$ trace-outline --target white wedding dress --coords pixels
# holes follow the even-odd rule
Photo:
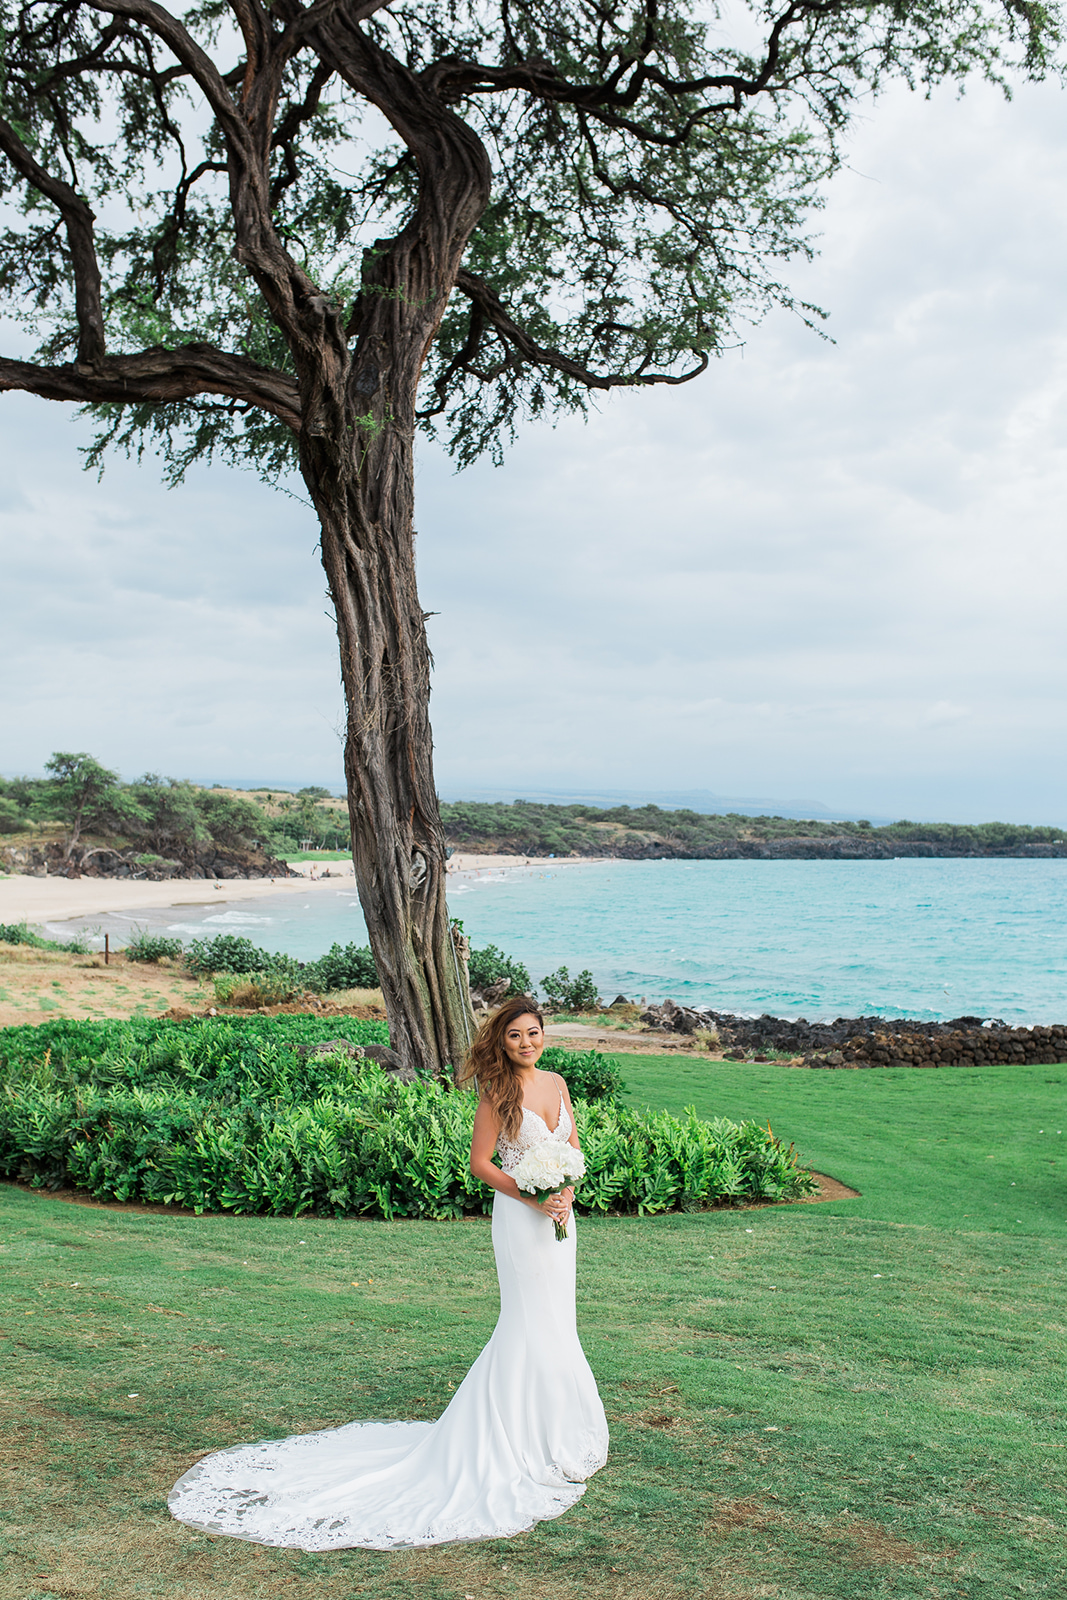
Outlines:
[[[496,1193],[491,1228],[502,1302],[495,1331],[437,1422],[358,1421],[330,1430],[230,1448],[201,1460],[176,1483],[167,1502],[176,1519],[209,1533],[311,1551],[355,1547],[380,1550],[507,1537],[562,1514],[584,1493],[585,1481],[607,1458],[608,1430],[596,1385],[577,1336],[575,1317],[576,1237],[573,1215],[566,1240],[556,1241],[552,1219],[515,1199]],[[561,1100],[560,1121],[552,1132],[538,1114],[525,1108],[517,1141],[498,1140],[502,1168],[508,1172],[531,1145],[550,1136],[568,1139],[572,1126]]]

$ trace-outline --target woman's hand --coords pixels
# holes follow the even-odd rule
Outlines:
[[[559,1193],[548,1197],[543,1203],[533,1202],[535,1207],[553,1220],[565,1226],[569,1219],[573,1205],[574,1192],[573,1187],[567,1187]]]

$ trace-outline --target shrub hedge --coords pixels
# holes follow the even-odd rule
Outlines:
[[[489,1210],[493,1195],[469,1173],[468,1154],[476,1098],[429,1079],[401,1085],[373,1063],[338,1054],[301,1056],[295,1047],[338,1035],[329,1020],[297,1017],[280,1019],[212,1019],[190,1023],[56,1023],[6,1030],[0,1041],[5,1084],[0,1100],[0,1174],[42,1186],[72,1185],[101,1198],[177,1203],[202,1211],[441,1218]],[[758,1125],[632,1111],[612,1101],[575,1099],[575,1114],[588,1169],[577,1196],[580,1210],[644,1212],[700,1208],[737,1199],[790,1199],[810,1191],[813,1183],[798,1167],[796,1155]],[[384,1023],[346,1021],[345,1031],[352,1043],[384,1043]]]
[[[616,1062],[594,1050],[583,1052],[548,1046],[539,1061],[543,1069],[560,1073],[565,1079],[572,1098],[580,1098],[589,1102],[606,1101],[617,1103],[621,1096],[624,1084]]]

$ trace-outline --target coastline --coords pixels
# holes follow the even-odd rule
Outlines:
[[[517,854],[489,854],[456,852],[447,860],[446,869],[449,876],[477,876],[484,871],[495,871],[525,868],[541,870],[583,865],[602,865],[615,859],[609,855],[534,856]]]
[[[352,862],[328,861],[311,877],[312,863],[302,863],[306,871],[288,878],[206,880],[177,878],[151,882],[117,878],[70,878],[16,874],[0,879],[0,923],[53,923],[101,915],[196,905],[219,905],[254,902],[281,894],[320,894],[337,889],[339,881],[354,879]],[[522,869],[592,864],[609,858],[594,857],[534,858],[517,855],[456,854],[447,861],[449,879],[475,878],[485,873]]]
[[[322,888],[336,887],[337,879],[346,874],[331,871],[330,878],[295,877],[271,879],[225,880],[216,888],[212,880],[172,879],[152,883],[109,878],[73,879],[19,875],[0,880],[0,922],[37,924],[59,922],[101,914],[132,912],[176,906],[247,902],[287,893],[317,893]],[[348,867],[347,877],[352,878],[352,867]]]
[[[910,1032],[897,1024],[989,1023],[991,1029],[1058,1025],[1064,1018],[1064,964],[1056,933],[1063,920],[1064,864],[1036,867],[1008,862],[861,864],[832,868],[797,861],[769,870],[762,864],[606,862],[605,872],[589,872],[594,859],[464,852],[448,860],[448,903],[480,950],[492,943],[523,962],[536,980],[568,960],[571,971],[589,965],[604,996],[671,997],[686,1011],[715,1009],[728,1032],[763,1018],[774,1035],[806,1018],[804,1039],[735,1038],[730,1045],[800,1053],[840,1050],[866,1028],[848,1026],[840,1037],[808,1038],[807,1027],[836,1030],[842,1019],[879,1018],[879,1031]],[[82,935],[97,952],[108,934],[114,952],[141,931],[187,940],[227,932],[311,961],[333,944],[367,944],[351,870],[316,858],[305,876],[281,880],[171,880],[10,878],[0,880],[0,921],[33,920],[52,941]],[[1015,933],[1009,951],[1000,951],[992,933],[1007,917]]]

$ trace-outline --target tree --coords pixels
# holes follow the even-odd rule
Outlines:
[[[88,753],[55,752],[45,763],[45,770],[53,776],[49,787],[52,810],[67,823],[68,833],[63,859],[68,862],[84,830],[104,821],[113,826],[117,821],[127,820],[144,821],[145,812],[133,797],[119,786],[118,774],[105,768]]]
[[[41,337],[33,359],[0,359],[0,387],[90,405],[102,419],[94,460],[108,444],[160,450],[171,482],[198,456],[249,462],[270,478],[298,464],[320,524],[322,557],[335,610],[347,712],[345,763],[356,876],[398,1054],[439,1068],[462,1053],[470,1021],[445,909],[444,843],[434,786],[428,709],[430,664],[413,560],[413,448],[416,429],[439,430],[462,464],[507,442],[518,419],[584,406],[591,391],[687,382],[775,302],[813,322],[817,309],[796,303],[779,275],[786,260],[809,250],[803,224],[856,102],[896,75],[916,84],[1044,69],[1058,38],[1054,14],[1036,0],[756,0],[734,14],[748,43],[731,44],[713,7],[705,21],[681,0],[204,0],[180,17],[156,0],[4,0],[0,148],[10,221],[0,241],[0,282]]]

